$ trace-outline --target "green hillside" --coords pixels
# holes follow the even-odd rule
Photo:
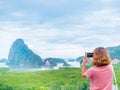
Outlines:
[[[110,55],[111,59],[116,59],[114,58],[119,59],[120,59],[120,44],[119,46],[109,47],[107,47],[107,49]]]
[[[0,90],[89,90],[89,80],[85,78],[82,78],[81,73],[81,69],[79,68],[61,68],[58,70],[47,70],[43,71],[29,72],[5,72],[9,69],[0,69]],[[120,69],[120,65],[114,66],[115,67],[116,77],[117,75],[118,84],[120,85],[120,75],[119,77]],[[118,87],[120,88],[120,86]]]

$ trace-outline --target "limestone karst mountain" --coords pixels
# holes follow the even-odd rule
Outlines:
[[[33,52],[33,51],[29,49],[27,45],[26,45],[22,39],[16,39],[18,40],[14,41],[10,49],[8,58],[9,62],[8,64],[9,66],[22,67],[39,67],[43,66],[43,63],[41,57]]]

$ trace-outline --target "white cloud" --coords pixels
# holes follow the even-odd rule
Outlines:
[[[71,44],[66,44],[62,43],[64,44],[49,44],[44,46],[43,45],[41,49],[40,47],[35,49],[39,49],[39,51],[37,53],[41,55],[43,57],[60,57],[64,58],[67,57],[65,58],[70,57],[74,57],[75,58],[79,56],[83,55],[84,52],[82,51],[85,50],[81,47],[77,45]]]
[[[110,9],[104,9],[96,11],[94,11],[91,15],[85,16],[85,21],[89,24],[90,24],[91,27],[115,27],[119,25],[120,25],[120,16],[119,18],[120,13],[118,13],[118,11],[114,9],[112,9],[108,8]]]
[[[106,3],[112,3],[116,1],[119,1],[117,0],[100,0],[101,2]]]
[[[36,12],[33,13],[33,11],[25,10],[21,10],[23,11],[14,11],[10,13],[11,16],[19,18],[30,18],[28,19],[33,18],[35,19],[39,17],[40,20],[40,15]]]
[[[22,26],[20,23],[12,23],[8,22],[1,24],[1,30],[2,30],[0,34],[0,40],[3,45],[2,44],[3,50],[2,49],[1,55],[7,57],[10,47],[13,42],[14,41],[18,38],[23,38],[25,42],[28,46],[30,48],[35,52],[41,56],[46,57],[51,55],[51,57],[55,56],[56,57],[66,57],[70,56],[71,57],[75,57],[79,55],[80,54],[82,54],[82,50],[83,50],[80,46],[70,43],[72,41],[69,41],[70,39],[75,38],[76,35],[79,35],[79,30],[74,31],[68,30],[62,30],[54,28],[50,28],[50,26],[48,26],[48,27],[44,25],[27,27]],[[54,41],[53,43],[50,41]],[[6,49],[5,51],[4,49],[5,47]],[[8,41],[8,43],[5,42]],[[74,54],[71,53],[75,52],[74,53]],[[71,56],[69,55],[72,54]],[[4,37],[4,41],[3,39]],[[3,55],[4,53],[5,55]],[[6,26],[8,27],[5,27]],[[5,53],[6,51],[6,54]]]
[[[14,12],[13,11],[12,16],[19,17],[25,17],[27,16],[23,13],[19,12]]]
[[[19,7],[13,5],[12,3],[8,5],[9,6],[7,7],[12,6],[8,11],[2,13],[1,15],[3,15],[0,22],[0,42],[2,43],[1,47],[0,58],[3,57],[7,57],[8,52],[11,44],[14,41],[18,38],[23,38],[28,47],[38,54],[43,57],[76,57],[80,55],[84,54],[85,51],[92,51],[95,47],[100,46],[106,46],[104,47],[119,45],[120,43],[120,35],[119,30],[120,20],[120,16],[119,9],[110,5],[104,6],[104,5],[100,7],[100,6],[96,3],[101,2],[106,4],[110,4],[113,0],[107,1],[109,0],[96,1],[93,3],[90,1],[87,0],[83,1],[75,1],[75,2],[67,0],[60,0],[56,1],[54,0],[50,1],[46,0],[27,0],[28,4],[27,6],[23,6],[27,8],[24,10]],[[94,5],[95,3],[97,7],[91,6],[92,5]],[[76,2],[85,2],[80,4]],[[89,7],[84,6],[88,4]],[[87,2],[91,2],[90,5]],[[7,6],[7,1],[6,4],[4,3]],[[5,7],[8,9],[10,8]],[[102,5],[101,3],[99,4]]]
[[[49,0],[51,1],[47,0],[27,0],[28,3],[38,3],[42,5],[44,5],[48,7],[55,6],[53,7],[58,6],[62,4],[63,5],[64,4],[68,4],[65,2],[68,2],[68,0],[56,0],[58,1],[54,0]],[[70,1],[71,0],[69,0],[69,1]]]
[[[36,53],[43,57],[78,57],[79,55],[83,55],[85,51],[91,51],[96,47],[101,45],[102,46],[111,46],[120,44],[118,42],[119,38],[119,34],[115,35],[100,34],[98,33],[102,31],[88,30],[81,30],[81,27],[77,27],[67,28],[62,29],[54,28],[46,24],[44,25],[38,25],[26,26],[22,25],[19,23],[13,24],[15,23],[6,22],[8,23],[1,24],[0,42],[2,43],[2,47],[0,55],[5,56],[7,56],[10,46],[14,40],[15,41],[18,38],[23,38],[25,42],[28,46],[30,48]],[[120,32],[118,31],[114,32],[116,33]],[[8,25],[7,26],[7,27],[4,26]],[[3,54],[7,53],[6,54],[6,55]],[[3,39],[4,37],[4,41]],[[4,49],[5,47],[5,51]],[[114,40],[115,39],[117,40]]]

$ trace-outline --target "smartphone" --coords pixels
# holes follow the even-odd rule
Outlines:
[[[87,52],[87,57],[93,57],[93,53],[89,52],[88,54]]]

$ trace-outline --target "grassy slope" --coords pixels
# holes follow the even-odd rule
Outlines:
[[[44,87],[47,88],[47,87],[50,88],[54,88],[54,90],[56,90],[57,87],[64,88],[68,87],[73,88],[77,87],[78,86],[82,87],[83,83],[83,82],[87,82],[88,84],[88,80],[83,78],[81,78],[80,69],[78,68],[62,68],[58,70],[48,70],[44,71],[30,72],[11,72],[4,74],[6,73],[1,73],[0,76],[0,83],[6,84],[6,85],[14,87],[15,90],[19,90],[21,88],[27,88],[25,87],[31,88],[35,88],[35,90],[37,89],[44,88]]]
[[[81,69],[77,68],[62,68],[58,70],[48,70],[44,71],[28,72],[18,72],[0,73],[0,85],[3,87],[8,86],[12,88],[12,90],[48,90],[48,88],[52,90],[87,90],[89,89],[84,89],[86,85],[88,88],[89,84],[89,80],[81,77]],[[116,65],[118,66],[114,66],[116,74],[119,87],[120,89],[120,75],[119,77],[120,69],[120,65]],[[65,89],[67,88],[72,88],[70,89]],[[6,90],[5,88],[4,90]]]

